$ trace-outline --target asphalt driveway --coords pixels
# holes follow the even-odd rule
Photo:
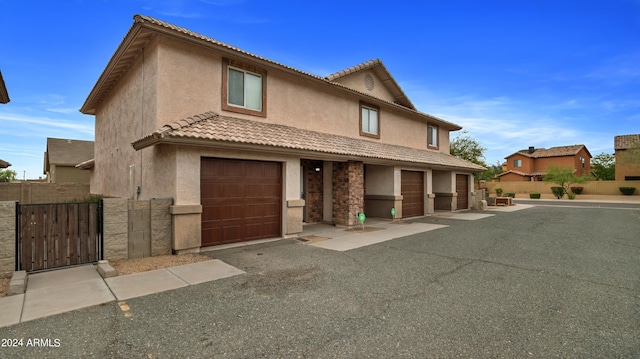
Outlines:
[[[473,221],[460,221],[436,217],[424,217],[420,222],[449,225],[447,227],[344,252],[332,251],[289,240],[212,252],[208,254],[247,272],[239,276],[45,318],[0,329],[0,338],[49,339],[55,347],[0,347],[0,357],[120,357],[171,358],[175,357],[254,358],[391,358],[638,358],[640,354],[640,209],[535,207]]]

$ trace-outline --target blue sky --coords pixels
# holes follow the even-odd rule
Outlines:
[[[41,177],[47,137],[93,140],[94,118],[78,111],[112,55],[130,27],[134,13],[147,15],[172,23],[270,59],[317,75],[324,76],[375,58],[380,59],[419,110],[461,125],[487,149],[486,161],[493,164],[514,152],[529,146],[544,147],[585,144],[592,154],[613,153],[614,135],[640,133],[640,0],[562,1],[532,0],[350,1],[144,0],[28,1],[0,0],[0,68],[12,102],[0,106],[0,159],[11,162],[20,179]]]

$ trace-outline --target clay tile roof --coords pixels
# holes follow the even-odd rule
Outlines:
[[[240,145],[263,146],[276,150],[285,151],[289,150],[337,155],[347,159],[377,159],[429,165],[436,167],[453,167],[473,171],[484,171],[485,168],[445,153],[429,150],[423,150],[360,139],[334,135],[287,126],[218,115],[212,112],[207,112],[188,125],[181,125],[184,121],[179,121],[164,126],[148,136],[137,141],[132,144],[136,150],[162,143],[179,143],[218,146]]]
[[[640,134],[633,134],[629,135],[614,136],[614,150],[622,150],[640,147]]]
[[[0,159],[0,168],[6,168],[10,166],[11,166],[11,164],[5,161]]]
[[[10,101],[8,93],[1,71],[0,72],[0,103],[5,104],[9,102]]]
[[[529,153],[529,149],[521,150],[505,158],[508,158],[517,154],[532,158],[558,157],[565,156],[572,156],[578,154],[583,147],[587,152],[588,156],[591,157],[591,153],[587,150],[585,145],[580,144],[578,145],[564,146],[552,147],[548,149],[542,148],[534,148],[534,153]]]

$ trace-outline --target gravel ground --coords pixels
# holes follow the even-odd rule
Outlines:
[[[116,270],[118,275],[125,275],[177,266],[211,260],[211,257],[194,253],[193,254],[171,255],[167,255],[152,257],[141,258],[124,260],[110,263]]]

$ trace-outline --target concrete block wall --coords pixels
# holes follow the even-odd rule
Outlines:
[[[17,201],[23,204],[52,203],[68,202],[74,200],[81,200],[90,196],[90,191],[89,184],[79,183],[52,183],[30,182],[18,182],[16,183],[0,183],[0,201]]]
[[[106,198],[102,200],[104,204],[103,211],[103,229],[104,251],[104,259],[111,261],[115,261],[128,259],[128,225],[129,221],[128,208],[128,199],[124,198]]]
[[[4,201],[0,203],[0,278],[10,278],[15,269],[15,216],[16,202]]]
[[[136,200],[128,200],[128,258],[138,258],[161,255],[171,254],[171,216],[169,212],[169,207],[174,203],[171,198],[168,199],[154,199],[142,201]]]
[[[164,199],[154,199],[150,200],[151,239],[151,256],[167,255],[172,253],[172,218],[169,209],[173,204],[173,199],[169,198]]]
[[[150,202],[146,200],[128,200],[128,258],[136,258],[151,257],[151,233]]]

